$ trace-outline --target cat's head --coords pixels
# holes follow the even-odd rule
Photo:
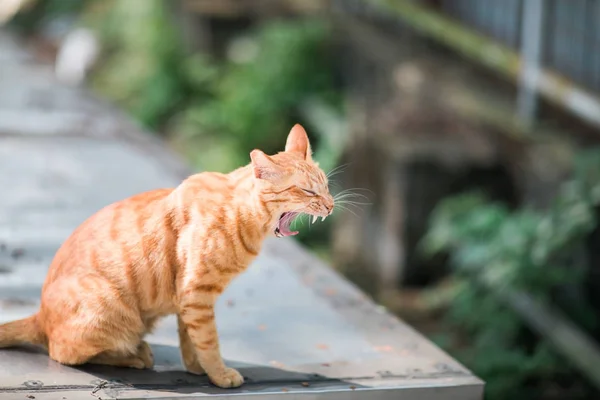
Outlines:
[[[323,220],[333,212],[334,200],[329,192],[327,176],[312,159],[309,139],[303,127],[298,124],[291,129],[286,142],[285,151],[270,156],[259,150],[253,150],[250,154],[255,178],[260,180],[263,185],[262,200],[270,204],[277,217],[273,230],[275,235],[279,237],[294,235],[298,233],[290,230],[290,225],[295,218],[302,213],[312,216],[313,222],[320,216]]]

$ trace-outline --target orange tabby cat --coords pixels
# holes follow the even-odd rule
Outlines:
[[[324,218],[331,214],[334,205],[325,173],[312,161],[309,140],[301,125],[295,125],[289,133],[284,151],[270,157],[258,149],[250,153],[251,163],[228,174],[206,172],[190,176],[174,189],[159,189],[137,195],[105,207],[79,226],[56,253],[43,286],[40,311],[31,317],[0,326],[0,348],[28,343],[44,346],[52,359],[67,365],[91,363],[138,368],[153,368],[153,355],[143,337],[151,331],[159,317],[177,313],[181,353],[186,370],[196,374],[206,373],[214,384],[221,387],[238,387],[244,379],[236,370],[226,367],[221,357],[214,317],[214,302],[232,279],[245,270],[260,251],[263,240],[271,233],[279,237],[298,234],[290,230],[290,224],[300,212]]]

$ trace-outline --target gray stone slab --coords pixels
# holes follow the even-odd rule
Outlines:
[[[206,378],[187,375],[180,361],[174,317],[165,318],[149,339],[157,358],[153,372],[95,366],[72,368],[60,365],[33,349],[0,349],[0,400],[33,397],[37,399],[77,399],[102,398],[139,399],[196,398],[212,395],[222,398],[260,398],[391,399],[482,399],[483,383],[469,371],[409,327],[373,303],[352,285],[291,239],[269,239],[263,251],[247,272],[237,278],[220,298],[217,307],[217,321],[226,362],[241,369],[248,382],[239,389],[223,390],[210,385]],[[66,101],[49,107],[61,127],[51,134],[39,135],[24,123],[8,135],[0,135],[0,323],[27,316],[37,311],[41,286],[54,252],[79,223],[105,205],[138,192],[160,187],[172,187],[179,183],[187,169],[161,145],[116,114],[111,123],[115,129],[111,135],[88,135],[85,128],[77,134],[77,123],[63,117],[77,101]],[[6,109],[31,117],[32,106],[25,91],[11,99],[0,92],[0,119]],[[26,79],[28,69],[33,75],[29,86],[54,90],[40,71],[43,67],[29,64],[12,76]],[[114,111],[97,101],[97,115],[110,116]],[[95,104],[87,98],[81,91],[81,104]],[[0,55],[7,38],[0,32]],[[0,77],[0,85],[10,86],[7,80]],[[32,62],[25,57],[19,57],[21,63]],[[79,95],[63,87],[64,93]]]

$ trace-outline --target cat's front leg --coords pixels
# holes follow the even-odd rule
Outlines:
[[[185,367],[188,372],[198,375],[203,375],[207,373],[200,364],[196,350],[187,331],[187,327],[180,316],[177,317],[178,326],[178,330],[180,342],[180,349],[183,362]]]
[[[195,349],[201,366],[206,372],[210,380],[216,385],[223,388],[230,388],[242,386],[244,380],[243,376],[235,369],[226,367],[221,356],[218,335],[215,322],[214,307],[209,301],[203,301],[196,298],[193,302],[187,303],[188,305],[183,307],[179,316],[186,328],[187,333]]]

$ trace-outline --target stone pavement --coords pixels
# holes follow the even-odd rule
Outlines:
[[[211,394],[246,398],[255,395],[287,396],[296,393],[311,398],[350,399],[354,398],[453,399],[482,399],[483,383],[464,368],[406,325],[375,305],[354,287],[291,239],[272,239],[248,271],[235,280],[219,300],[217,318],[223,353],[228,363],[241,369],[248,382],[241,389],[223,390],[211,386],[206,378],[186,374],[179,360],[175,318],[167,318],[149,339],[155,352],[157,364],[153,372],[93,366],[70,368],[53,363],[44,354],[26,349],[0,350],[0,400],[33,397],[37,399],[120,398],[193,398]],[[120,112],[81,89],[62,86],[54,80],[51,68],[38,62],[8,33],[0,31],[0,323],[34,314],[38,306],[40,290],[49,264],[57,248],[79,223],[106,204],[147,189],[175,186],[191,171],[149,133],[144,133]]]

